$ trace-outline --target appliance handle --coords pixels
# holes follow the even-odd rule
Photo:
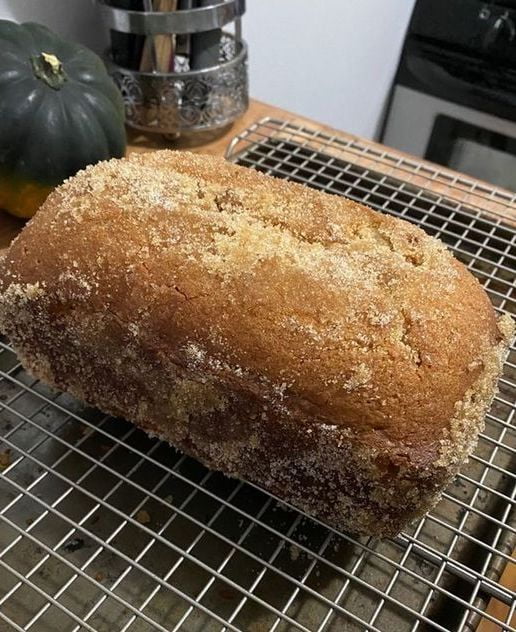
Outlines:
[[[415,55],[411,55],[407,60],[407,64],[410,71],[422,84],[431,87],[437,84],[445,88],[451,97],[455,94],[462,97],[465,93],[473,96],[505,103],[507,105],[516,108],[516,97],[507,92],[501,91],[496,91],[489,88],[483,87],[456,77],[447,72],[443,67],[436,63]]]
[[[505,13],[497,17],[487,31],[484,37],[483,44],[483,48],[487,51],[501,39],[505,35],[507,42],[509,43],[513,42],[516,36],[516,28],[513,21],[509,15],[508,10]]]

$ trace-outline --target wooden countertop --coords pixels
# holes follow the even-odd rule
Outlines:
[[[357,141],[378,149],[379,153],[386,149],[383,145],[340,131],[337,132],[331,128],[308,118],[300,116],[288,111],[256,100],[251,100],[249,110],[235,123],[215,133],[187,137],[172,141],[165,140],[162,136],[142,133],[131,130],[128,135],[128,152],[137,152],[168,148],[184,150],[223,156],[231,139],[258,120],[266,116],[290,121],[316,129],[336,133],[344,139]],[[516,223],[516,207],[507,208],[480,191],[474,194],[465,190],[461,202],[479,205],[486,210],[503,214],[512,223]],[[6,248],[24,225],[24,221],[14,217],[0,209],[0,249]],[[448,185],[428,178],[422,175],[411,177],[411,182],[446,196],[450,193]],[[359,159],[354,155],[353,160],[367,166],[375,165],[371,158]],[[409,155],[389,148],[389,152],[410,159]],[[386,175],[396,175],[396,168],[391,168]],[[442,169],[451,176],[461,176],[452,171]],[[453,189],[453,197],[457,200],[457,190]],[[402,179],[406,179],[406,174],[401,174]]]
[[[231,139],[258,120],[267,116],[284,120],[288,120],[320,130],[334,131],[329,127],[279,108],[251,99],[250,107],[243,117],[230,126],[216,133],[205,134],[201,137],[182,138],[176,141],[168,141],[157,135],[148,135],[130,130],[128,152],[138,152],[164,148],[179,149],[215,155],[223,155]],[[0,249],[6,247],[23,226],[24,222],[0,210]],[[499,204],[495,204],[489,196],[480,191],[474,194],[474,201],[488,212],[502,213],[511,222],[516,222],[516,208],[505,208]],[[413,182],[441,194],[447,194],[446,185],[434,181],[419,175]],[[507,566],[501,580],[502,584],[512,589],[516,589],[516,563]],[[483,618],[478,629],[484,632],[497,632],[501,627]],[[492,615],[502,615],[504,606],[492,598],[487,610]],[[355,139],[378,148],[381,153],[383,146],[340,131],[337,133],[345,139]],[[471,201],[472,193],[465,190],[463,200],[466,204]],[[397,154],[401,157],[409,157],[401,152],[390,149],[389,152]],[[453,197],[457,200],[457,192],[454,188]],[[446,170],[452,176],[459,174]],[[389,175],[393,175],[393,170],[389,170]]]
[[[231,139],[257,120],[266,116],[272,116],[287,119],[292,119],[294,114],[281,109],[252,99],[248,111],[235,123],[215,133],[205,134],[201,137],[182,138],[176,141],[167,141],[162,136],[142,133],[132,130],[128,131],[128,152],[135,151],[139,152],[160,149],[179,149],[216,155],[223,155]],[[6,248],[24,225],[25,221],[14,217],[0,209],[0,249]],[[307,119],[297,117],[295,118],[323,129],[325,127]]]

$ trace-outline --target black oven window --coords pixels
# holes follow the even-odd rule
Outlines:
[[[435,120],[434,125],[425,156],[429,160],[513,191],[516,191],[516,139],[443,115],[438,115]]]

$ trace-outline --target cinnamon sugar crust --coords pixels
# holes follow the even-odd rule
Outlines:
[[[505,349],[514,329],[507,315],[498,320],[481,285],[439,242],[413,226],[345,199],[265,176],[211,157],[164,150],[101,163],[79,173],[56,190],[14,242],[0,265],[0,326],[10,338],[25,367],[45,381],[70,392],[109,413],[125,417],[218,470],[253,481],[339,528],[374,535],[392,535],[435,503],[441,491],[473,449],[495,391]]]

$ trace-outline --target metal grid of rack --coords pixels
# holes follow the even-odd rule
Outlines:
[[[515,487],[516,349],[511,349],[499,390],[474,455],[432,512],[393,540],[354,538],[319,523],[252,485],[224,477],[141,432],[127,422],[105,416],[62,393],[55,392],[26,374],[6,341],[0,344],[0,629],[41,632],[186,630],[307,631],[373,630],[396,631],[475,629],[480,620],[499,624],[499,629],[511,630],[516,616],[516,594],[497,582],[513,551],[516,541],[514,506]],[[342,194],[418,224],[443,240],[482,282],[498,311],[516,312],[515,266],[516,232],[495,210],[515,205],[515,196],[482,186],[495,208],[485,215],[473,200],[479,185],[359,142],[344,140],[281,121],[263,119],[234,140],[227,155],[231,160],[337,194]],[[446,186],[446,196],[432,193],[413,183],[415,174]],[[492,611],[486,605],[495,598],[501,607]],[[376,169],[364,166],[364,158],[373,160]],[[463,204],[464,193],[471,194],[471,203]]]

